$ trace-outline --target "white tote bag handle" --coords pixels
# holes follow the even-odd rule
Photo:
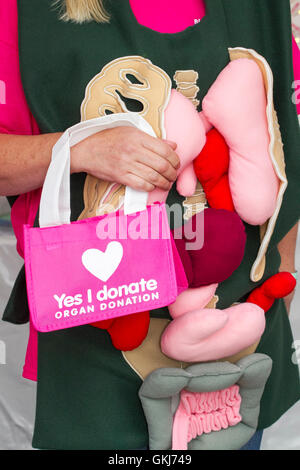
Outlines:
[[[121,126],[131,126],[136,127],[154,137],[157,137],[151,126],[143,117],[136,113],[117,113],[81,122],[67,129],[54,146],[52,152],[52,158],[44,183],[41,197],[39,217],[39,223],[40,227],[56,226],[56,225],[69,224],[71,212],[70,205],[70,148],[86,138],[105,129]],[[126,186],[124,204],[124,213],[128,214],[143,210],[147,207],[148,192],[138,191]]]

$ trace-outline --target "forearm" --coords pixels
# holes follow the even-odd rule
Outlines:
[[[280,242],[278,245],[278,249],[281,257],[280,271],[286,271],[294,273],[296,269],[295,264],[295,255],[297,240],[298,226],[298,222],[287,234]]]
[[[297,240],[298,228],[299,223],[297,223],[287,234],[280,242],[278,245],[278,249],[281,257],[281,264],[279,270],[281,272],[285,271],[293,273],[296,271],[295,260],[295,256]],[[294,296],[294,291],[290,295],[285,298],[285,301],[288,313],[290,310],[290,306]]]
[[[24,136],[0,134],[0,195],[7,196],[17,195],[42,187],[51,159],[52,148],[61,135],[61,133],[53,133],[34,136]]]

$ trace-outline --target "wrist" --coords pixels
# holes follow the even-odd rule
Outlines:
[[[280,267],[279,268],[279,272],[289,272],[289,273],[293,274],[297,272],[296,269],[294,262],[294,260],[290,261],[292,262],[286,263],[281,263]]]
[[[86,140],[89,140],[87,139],[86,139],[71,147],[70,152],[70,172],[71,174],[84,172],[88,172],[87,168],[88,167],[84,164],[88,162],[86,158],[82,158],[83,154],[85,156],[89,154],[88,148]]]
[[[85,172],[83,173],[93,174],[94,163],[94,159],[99,160],[99,147],[101,147],[103,142],[102,137],[105,132],[105,129],[100,132],[89,137],[88,137],[72,147],[71,146],[70,153],[70,174]]]

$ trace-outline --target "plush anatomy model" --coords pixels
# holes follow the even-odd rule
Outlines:
[[[243,324],[245,330],[253,329],[255,338],[261,336],[264,326],[264,312],[256,305],[247,304],[234,307],[225,312],[203,312],[202,290],[199,286],[207,285],[209,289],[215,289],[217,283],[227,279],[242,261],[245,239],[245,234],[238,216],[245,222],[255,225],[266,224],[280,203],[278,199],[280,183],[273,157],[268,123],[270,118],[266,113],[268,103],[263,75],[257,62],[252,58],[236,57],[224,68],[202,102],[203,112],[197,112],[192,102],[175,89],[171,89],[171,82],[166,73],[145,59],[135,56],[126,59],[118,76],[125,78],[127,65],[133,71],[133,63],[137,66],[139,83],[124,86],[125,79],[117,89],[122,91],[124,96],[141,96],[140,101],[145,105],[142,114],[153,127],[159,136],[176,142],[181,165],[178,173],[177,190],[181,195],[188,197],[194,194],[198,176],[208,194],[208,200],[214,208],[225,207],[228,212],[227,216],[217,211],[212,215],[213,209],[205,209],[205,232],[204,246],[191,256],[194,291],[189,288],[170,309],[171,314],[176,320],[168,327],[162,344],[165,351],[173,355],[171,335],[177,336],[178,327],[188,315],[197,328],[184,328],[181,341],[199,333],[202,339],[218,329],[220,335],[223,326]],[[149,314],[145,312],[135,315],[134,323],[135,327],[131,328],[133,318],[125,317],[108,322],[101,322],[95,325],[108,330],[116,347],[125,351],[136,348],[146,336],[149,323]],[[117,195],[122,195],[123,188],[112,184],[109,189],[89,180],[88,175],[85,190],[86,207],[83,216],[97,215],[107,200],[115,201]],[[100,109],[105,113],[105,107],[119,113],[119,107],[104,104],[100,107],[95,103],[89,101],[95,87],[102,94],[101,80],[95,78],[88,87],[82,110],[83,118],[93,118]],[[155,98],[159,103],[152,103],[157,113],[150,112],[149,101],[143,94],[151,80],[143,82],[142,72],[157,75],[166,92]],[[224,248],[214,264],[207,261],[218,251],[213,234],[228,230],[229,219],[233,226],[229,237],[223,240]],[[149,194],[149,204],[155,201],[165,201],[168,195],[167,191],[155,190]],[[116,65],[114,61],[105,67],[99,75],[104,82]],[[178,308],[181,298],[185,298],[185,309]],[[93,201],[93,212],[89,212],[88,201]],[[235,334],[231,340],[237,339],[237,349],[242,345]],[[123,207],[119,197],[116,209]],[[217,146],[212,154],[212,139]],[[89,194],[97,188],[97,194]],[[225,204],[219,204],[223,197]],[[205,172],[209,173],[207,182]],[[220,264],[223,270],[219,271]]]
[[[206,119],[215,129],[209,130],[206,144],[194,162],[195,171],[208,195],[208,199],[214,207],[225,207],[230,211],[235,210],[242,220],[253,225],[263,225],[273,214],[276,208],[280,182],[275,172],[270,153],[270,137],[266,112],[267,101],[263,76],[259,67],[252,59],[238,59],[231,62],[220,74],[202,102],[203,109],[202,122]],[[219,281],[216,274],[220,273],[218,264],[202,262],[193,266],[196,277],[200,271],[208,275],[207,282],[193,279],[194,286],[181,294],[173,305],[168,307],[173,320],[162,333],[161,346],[163,353],[174,359],[187,362],[202,362],[216,360],[233,355],[256,343],[260,339],[265,327],[265,313],[270,307],[275,298],[283,297],[293,290],[295,286],[293,278],[287,272],[267,281],[266,285],[253,292],[248,302],[222,310],[204,308],[214,294]],[[188,195],[188,179],[186,170],[178,181],[177,189],[183,195]],[[198,261],[205,250],[205,243],[210,244],[210,237],[204,237],[204,247],[199,252],[191,253],[191,259]],[[222,241],[220,240],[220,258],[222,259]],[[210,266],[216,267],[215,272],[209,273]],[[222,225],[215,224],[215,230],[221,229]],[[173,140],[171,136],[167,132],[167,138]],[[206,284],[207,287],[196,287]],[[233,231],[233,236],[239,231]],[[242,245],[242,233],[240,239]]]
[[[279,185],[279,181],[275,172],[269,153],[270,140],[266,113],[267,101],[262,74],[258,66],[253,60],[245,59],[237,59],[228,64],[211,87],[202,103],[203,110],[200,122],[196,119],[185,98],[176,91],[172,89],[170,102],[165,112],[166,139],[177,142],[177,150],[181,163],[180,173],[177,182],[177,188],[179,193],[184,196],[189,196],[193,194],[196,186],[193,165],[195,157],[195,150],[200,146],[202,150],[206,141],[206,130],[204,124],[205,119],[216,129],[221,133],[229,148],[228,161],[222,161],[224,142],[220,140],[209,165],[216,164],[214,177],[217,178],[220,170],[219,185],[226,187],[222,177],[229,167],[228,174],[229,186],[234,208],[242,220],[252,225],[263,225],[273,214],[276,207]],[[154,190],[149,197],[150,202],[157,199],[157,195]],[[227,187],[225,196],[229,199]],[[184,115],[184,119],[177,118]],[[220,157],[217,156],[220,149]]]

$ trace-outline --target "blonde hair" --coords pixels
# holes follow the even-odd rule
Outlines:
[[[103,0],[56,0],[55,3],[61,5],[61,11],[60,18],[66,21],[73,21],[79,23],[94,21],[101,23],[108,23],[110,18],[109,14],[106,11],[103,4]]]

